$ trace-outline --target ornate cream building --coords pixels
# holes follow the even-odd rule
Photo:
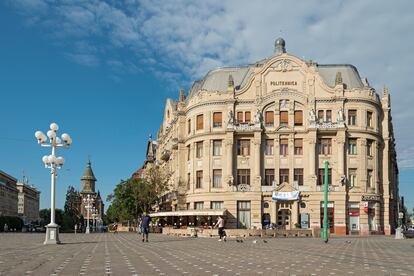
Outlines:
[[[182,90],[177,101],[167,99],[163,121],[158,133],[156,157],[156,162],[171,171],[171,190],[163,196],[155,215],[167,222],[182,225],[191,224],[211,224],[217,214],[226,215],[226,228],[261,228],[270,223],[282,228],[321,228],[322,215],[324,162],[329,161],[329,198],[328,211],[331,233],[340,234],[361,234],[382,233],[389,234],[396,228],[398,196],[398,173],[389,94],[385,85],[379,95],[366,79],[361,79],[355,66],[344,64],[323,65],[312,61],[306,61],[286,53],[284,39],[278,38],[275,43],[274,56],[244,67],[221,68],[211,71],[201,80],[194,82],[186,97]]]

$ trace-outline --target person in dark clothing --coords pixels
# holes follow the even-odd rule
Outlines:
[[[141,222],[141,228],[142,238],[142,242],[146,241],[147,242],[148,242],[149,228],[151,220],[151,217],[146,213],[148,212],[144,212]]]

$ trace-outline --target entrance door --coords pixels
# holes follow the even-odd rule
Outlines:
[[[237,214],[238,218],[238,228],[250,229],[251,225],[251,216],[250,201],[238,201],[238,210]]]
[[[278,212],[277,220],[277,224],[280,228],[285,229],[287,228],[290,229],[290,217],[291,213],[289,209],[280,209]]]

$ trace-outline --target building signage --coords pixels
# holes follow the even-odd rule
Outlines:
[[[381,200],[380,196],[376,195],[362,195],[361,200],[364,201],[379,201]]]
[[[270,81],[270,85],[273,86],[297,86],[297,81]]]
[[[299,196],[299,191],[285,192],[280,192],[274,191],[272,195],[272,199],[275,200],[298,200]]]

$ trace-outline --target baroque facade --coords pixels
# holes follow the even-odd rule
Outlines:
[[[227,228],[261,228],[271,223],[283,229],[304,228],[320,228],[323,217],[323,181],[325,162],[329,163],[328,176],[329,191],[328,218],[331,233],[367,235],[373,233],[391,234],[397,223],[398,185],[398,171],[391,113],[390,96],[386,87],[378,94],[366,79],[361,79],[355,66],[344,64],[323,65],[312,61],[306,61],[286,53],[284,40],[280,38],[275,41],[275,51],[273,56],[250,65],[233,68],[221,68],[211,71],[201,80],[194,82],[186,97],[182,90],[177,101],[167,99],[163,121],[158,133],[155,159],[158,164],[169,169],[172,174],[170,181],[171,188],[157,208],[157,213],[151,214],[171,223],[178,220],[190,225],[211,224],[211,220],[219,214],[225,214]]]

